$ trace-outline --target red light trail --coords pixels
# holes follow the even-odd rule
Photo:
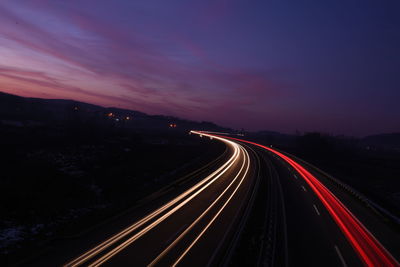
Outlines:
[[[400,265],[396,260],[383,246],[349,210],[345,206],[341,201],[314,176],[299,164],[287,156],[271,148],[249,141],[231,137],[214,135],[215,136],[234,140],[251,144],[267,150],[279,156],[292,166],[308,184],[326,208],[334,220],[359,256],[363,263],[367,266],[400,266]]]

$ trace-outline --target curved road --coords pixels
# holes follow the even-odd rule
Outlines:
[[[251,264],[265,266],[398,266],[398,262],[374,236],[339,199],[317,178],[293,159],[280,152],[264,146],[244,140],[205,132],[190,131],[202,137],[213,138],[225,143],[229,150],[230,155],[221,166],[195,184],[180,193],[132,224],[91,249],[69,261],[65,266],[147,266],[161,266],[190,265],[197,266],[231,264],[240,264],[246,256],[239,248],[245,246],[252,246],[257,252]],[[257,235],[249,244],[245,244],[244,232],[253,232]],[[261,211],[262,220],[255,219],[255,209],[257,205]],[[259,225],[252,228],[247,221]]]
[[[284,248],[286,257],[285,265],[294,266],[400,266],[399,262],[391,254],[337,196],[313,174],[293,159],[280,151],[252,142],[236,138],[225,136],[226,139],[249,145],[257,149],[259,154],[273,171],[270,176],[271,181],[275,179],[275,188],[281,195],[281,206],[284,210],[281,230],[286,234],[282,237],[275,237],[279,239],[286,239]],[[391,249],[397,251],[400,238],[398,231],[387,231],[383,229],[386,234],[385,238],[392,244]],[[273,263],[264,265],[277,265]]]
[[[236,228],[246,210],[248,201],[242,200],[250,200],[255,191],[256,182],[251,157],[247,151],[242,145],[219,137],[213,137],[227,144],[231,152],[231,156],[222,166],[193,186],[117,234],[113,236],[69,262],[64,266],[97,266],[101,265],[120,266],[132,265],[136,266],[155,265],[180,265],[193,264],[203,266],[220,258],[219,252],[229,244],[232,230]]]

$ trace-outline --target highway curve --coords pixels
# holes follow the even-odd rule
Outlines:
[[[373,218],[357,207],[358,214],[364,219],[374,220],[373,222],[365,221],[378,232],[373,234],[350,209],[339,199],[346,193],[335,190],[336,194],[321,182],[322,178],[312,173],[292,158],[281,152],[263,145],[241,139],[225,136],[226,139],[249,145],[254,148],[270,170],[269,185],[282,197],[277,197],[279,204],[269,203],[285,211],[281,216],[281,224],[277,226],[283,234],[272,233],[271,239],[276,239],[275,243],[284,243],[276,250],[283,249],[284,261],[279,262],[269,259],[275,255],[268,257],[264,256],[261,260],[264,266],[278,265],[301,266],[400,266],[399,263],[391,253],[398,253],[398,241],[400,237],[399,232],[391,229],[386,225]],[[379,234],[383,242],[388,245],[388,249],[376,238],[375,234]],[[266,256],[278,252],[270,251],[266,247]],[[356,207],[358,203],[350,203],[352,207]]]
[[[207,132],[191,131],[203,138],[211,138],[225,143],[228,149],[227,156],[213,169],[194,183],[182,190],[173,190],[165,201],[133,219],[131,223],[99,243],[69,259],[63,266],[164,266],[247,265],[270,266],[400,266],[393,255],[398,232],[385,229],[375,235],[362,222],[341,200],[341,193],[324,184],[324,180],[305,168],[292,158],[281,152],[268,147],[244,140]],[[376,236],[385,238],[378,240]]]
[[[65,266],[92,266],[107,265],[111,266],[180,265],[194,265],[202,266],[223,260],[226,255],[222,251],[230,251],[228,249],[235,240],[236,233],[245,218],[257,188],[257,181],[255,173],[257,169],[253,156],[240,144],[218,137],[213,137],[223,142],[229,147],[231,155],[219,168],[204,178],[199,182],[116,234],[66,263]]]

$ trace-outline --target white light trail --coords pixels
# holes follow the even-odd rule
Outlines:
[[[72,261],[64,265],[70,267],[78,266],[92,259],[100,253],[128,236],[141,227],[166,211],[164,215],[152,222],[143,229],[101,257],[89,266],[97,266],[105,262],[149,231],[155,227],[182,207],[217,180],[227,171],[232,167],[234,163],[238,161],[242,152],[239,145],[231,141],[217,137],[213,137],[225,143],[229,146],[233,148],[234,152],[227,162],[226,162],[219,168],[204,179],[169,202],[153,212],[133,224],[122,231],[103,242],[94,248],[88,251]],[[177,204],[178,205],[168,211],[168,209]],[[200,133],[192,131],[192,133],[200,134]]]

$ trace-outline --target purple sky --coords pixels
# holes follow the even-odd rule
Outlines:
[[[225,126],[250,130],[273,130],[292,133],[296,130],[305,131],[317,130],[335,134],[364,135],[378,133],[400,131],[400,6],[398,1],[354,1],[350,0],[314,1],[283,0],[269,1],[177,1],[173,0],[119,1],[33,1],[9,1],[0,4],[0,90],[20,95],[48,98],[65,98],[103,105],[133,109],[153,114],[173,115],[188,119],[213,121]]]

